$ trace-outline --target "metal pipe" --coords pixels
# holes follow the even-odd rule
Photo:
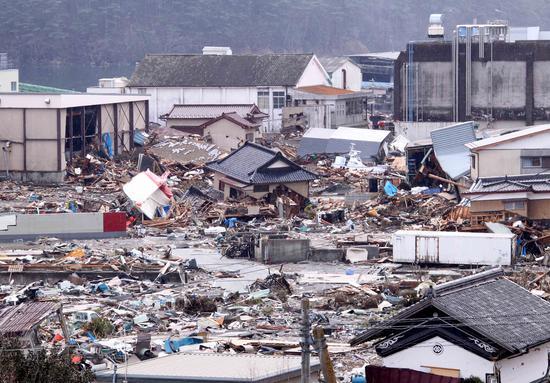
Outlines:
[[[301,353],[302,357],[301,366],[301,383],[309,383],[311,371],[310,370],[310,333],[309,310],[309,300],[305,298],[301,300],[302,316],[302,332]]]

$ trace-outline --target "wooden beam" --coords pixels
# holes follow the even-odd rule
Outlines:
[[[148,130],[149,116],[149,101],[147,100],[144,101],[145,105],[145,122],[144,120],[145,125],[144,127],[146,132]]]
[[[70,111],[69,114],[69,140],[70,138],[69,145],[69,159],[72,159],[73,155],[73,149],[74,151],[73,144],[73,127],[74,129],[73,122],[73,108],[69,108],[68,110]]]
[[[99,147],[98,149],[101,150],[102,140],[102,105],[99,105],[98,107],[96,116],[97,124],[98,143]]]

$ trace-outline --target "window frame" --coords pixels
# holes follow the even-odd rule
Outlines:
[[[514,200],[506,201],[507,200],[503,201],[503,206],[504,210],[511,211],[521,211],[526,209],[526,201],[524,200]]]
[[[285,91],[273,91],[272,94],[273,109],[281,109],[285,107],[286,105],[286,95]],[[282,105],[281,105],[281,101],[282,101]]]
[[[258,184],[253,186],[253,192],[258,193],[265,193],[269,192],[269,185],[267,184]]]
[[[260,110],[269,110],[270,106],[270,98],[269,89],[265,88],[259,88],[257,91],[257,105]]]
[[[542,168],[542,156],[526,156],[521,158],[522,166],[524,168]],[[538,165],[533,165],[533,160],[536,160],[534,159],[538,160]],[[527,162],[530,162],[530,164],[527,164]]]
[[[17,81],[11,81],[10,85],[11,89],[11,92],[17,92]]]

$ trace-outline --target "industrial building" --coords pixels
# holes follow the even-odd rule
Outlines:
[[[512,28],[503,23],[458,25],[451,40],[437,39],[419,42],[410,42],[395,62],[394,81],[394,119],[406,121],[477,121],[481,127],[503,128],[537,124],[550,120],[550,41],[537,39],[530,40],[525,28]],[[544,38],[545,32],[537,33],[538,38]]]
[[[107,156],[115,156],[132,148],[134,131],[145,129],[148,121],[148,95],[48,94],[0,93],[0,143],[2,147],[2,155],[0,161],[0,169],[9,179],[47,183],[62,181],[66,171],[66,162],[76,154],[83,155],[92,150],[96,153],[103,148]]]

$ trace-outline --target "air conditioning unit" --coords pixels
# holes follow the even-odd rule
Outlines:
[[[428,38],[443,38],[444,36],[443,18],[443,14],[431,14],[429,18]]]

